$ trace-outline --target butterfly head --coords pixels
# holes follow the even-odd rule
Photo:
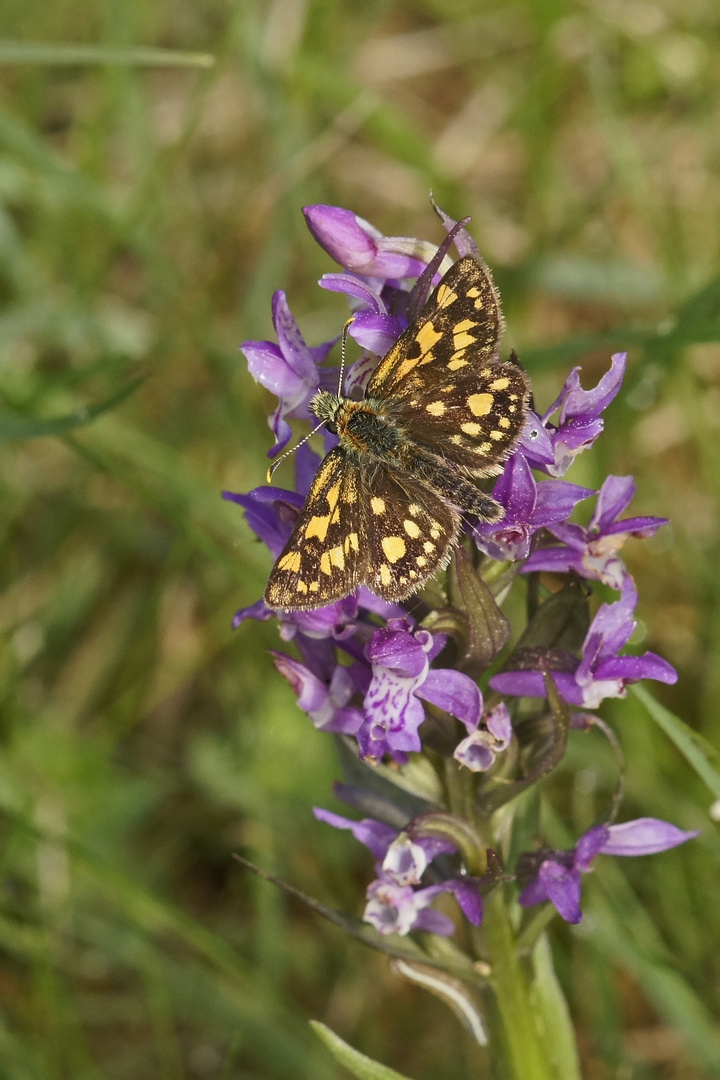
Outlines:
[[[321,389],[311,400],[308,407],[328,428],[334,434],[338,433],[336,423],[338,413],[342,407],[344,399],[337,395]]]

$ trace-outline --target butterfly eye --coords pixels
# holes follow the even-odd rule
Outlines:
[[[337,428],[336,424],[330,421],[325,421],[325,427],[332,435],[337,435]]]

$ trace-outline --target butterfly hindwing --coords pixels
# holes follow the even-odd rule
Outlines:
[[[426,486],[409,474],[393,472],[384,466],[377,466],[364,477],[370,514],[367,532],[367,545],[369,560],[367,583],[371,590],[387,600],[400,601],[417,590],[446,563],[450,549],[456,538],[460,523],[460,514]]]
[[[516,364],[481,361],[471,367],[448,373],[444,379],[435,381],[430,394],[419,389],[415,396],[388,404],[387,415],[401,426],[408,440],[469,473],[479,477],[497,474],[517,442],[525,422],[528,387],[525,373]]]

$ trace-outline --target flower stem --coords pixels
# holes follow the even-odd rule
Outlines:
[[[556,1080],[555,1074],[543,1050],[532,1001],[530,983],[516,954],[515,942],[509,917],[505,890],[502,886],[495,889],[487,901],[483,926],[485,943],[492,971],[489,981],[494,992],[497,1009],[497,1029],[491,1036],[496,1055],[503,1055],[503,1063],[511,1080]]]

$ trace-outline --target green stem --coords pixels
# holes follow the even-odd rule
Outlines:
[[[508,1074],[514,1080],[555,1080],[555,1074],[543,1051],[531,996],[530,985],[516,954],[516,946],[506,904],[506,890],[502,886],[495,889],[487,901],[483,925],[484,936],[492,971],[490,981],[494,993],[500,1030],[494,1033],[496,1041],[500,1041]],[[501,1052],[501,1046],[495,1045],[496,1053]]]

